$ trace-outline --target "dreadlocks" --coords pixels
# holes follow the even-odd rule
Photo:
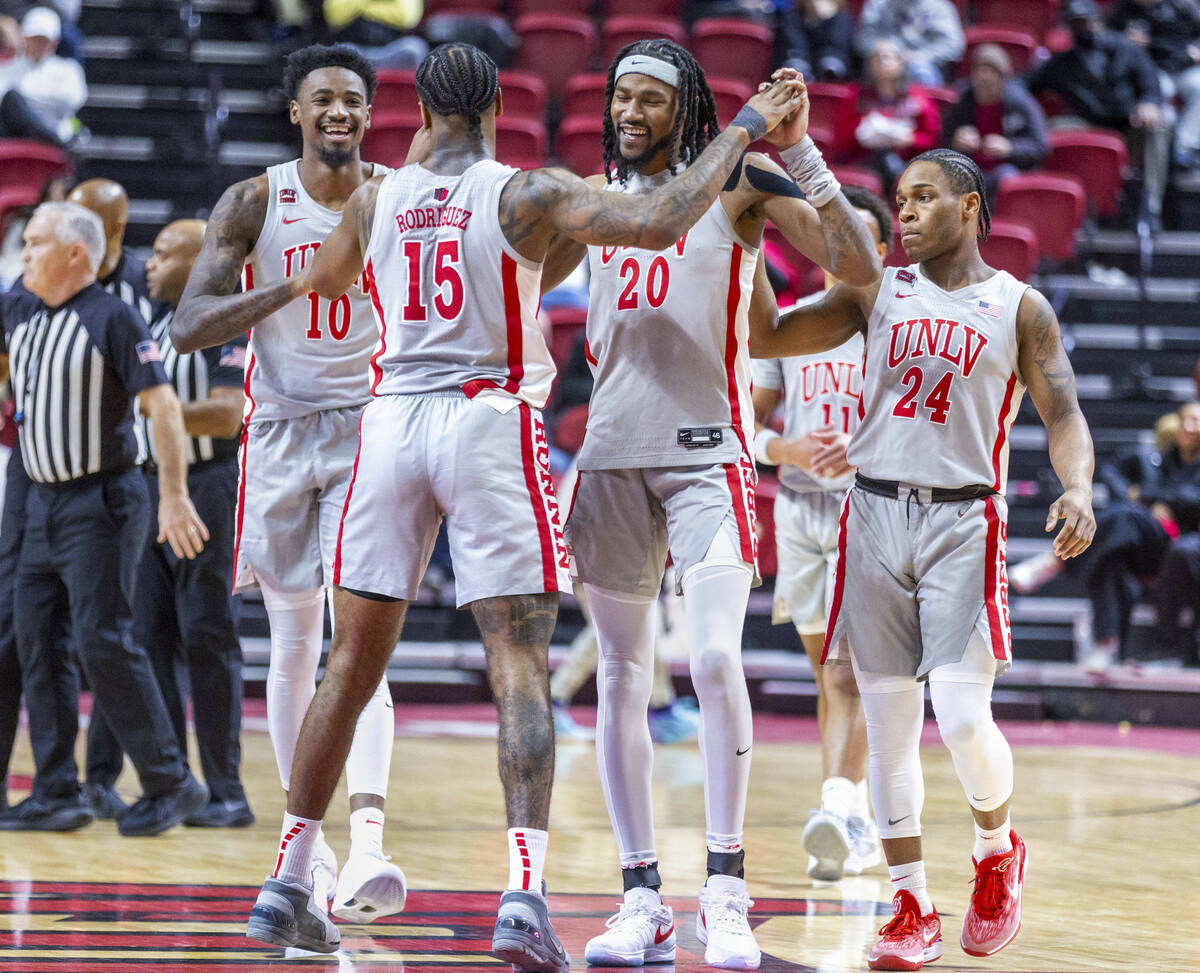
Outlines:
[[[288,55],[285,61],[283,85],[285,95],[290,102],[296,100],[303,80],[315,70],[331,67],[345,68],[361,78],[366,89],[366,99],[368,104],[372,101],[377,87],[376,73],[370,63],[355,49],[346,45],[309,45]]]
[[[675,66],[679,71],[678,105],[676,116],[668,140],[669,146],[668,167],[673,167],[678,163],[690,164],[720,132],[714,99],[703,72],[691,54],[679,45],[665,38],[635,41],[622,48],[613,60],[608,70],[603,129],[604,170],[607,181],[611,182],[614,163],[617,179],[623,182],[629,177],[629,163],[620,154],[611,114],[618,64],[628,56],[638,54],[653,57]]]
[[[972,192],[977,193],[980,199],[979,222],[979,238],[986,241],[991,227],[991,216],[988,204],[983,175],[978,165],[966,155],[946,148],[937,148],[925,152],[915,157],[910,163],[925,161],[936,163],[946,176],[952,190],[960,195]]]
[[[459,115],[467,117],[469,134],[482,139],[480,115],[494,104],[498,87],[497,66],[487,54],[472,45],[464,43],[449,43],[436,48],[425,57],[416,71],[415,83],[419,99],[431,113],[443,116]]]

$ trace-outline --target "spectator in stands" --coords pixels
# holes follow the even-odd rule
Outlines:
[[[869,161],[878,169],[886,187],[890,186],[903,168],[906,160],[939,144],[940,120],[938,106],[919,85],[909,83],[905,62],[900,46],[893,40],[882,40],[871,50],[864,82],[851,85],[853,97],[834,120],[835,153],[841,162]]]
[[[1098,514],[1095,541],[1081,556],[1065,564],[1048,552],[1011,567],[1008,581],[1016,593],[1032,593],[1064,570],[1083,580],[1092,606],[1091,637],[1086,636],[1086,626],[1077,625],[1086,670],[1097,673],[1105,671],[1116,659],[1139,588],[1139,578],[1157,575],[1177,537],[1195,533],[1200,519],[1200,401],[1192,401],[1179,409],[1179,426],[1174,442],[1151,452],[1136,451],[1102,465],[1097,479],[1107,485],[1113,501]],[[1178,618],[1181,606],[1168,603],[1160,616]],[[1196,541],[1188,541],[1176,561],[1185,560]]]
[[[32,139],[67,148],[78,124],[75,115],[87,100],[87,88],[82,67],[77,61],[58,56],[56,51],[61,35],[61,21],[57,13],[46,7],[34,7],[21,20],[22,49],[10,61],[0,66],[0,137],[16,137]]]
[[[945,122],[950,147],[974,159],[983,172],[988,196],[994,202],[997,185],[1007,175],[1036,168],[1049,152],[1045,119],[1039,104],[1020,83],[1012,79],[1011,61],[1003,48],[996,44],[984,43],[972,52],[969,82],[962,90],[958,102],[949,109]]]
[[[854,56],[852,39],[853,23],[841,0],[797,0],[794,4],[789,0],[783,0],[776,23],[776,29],[780,56],[776,60],[800,71],[808,78],[824,80],[844,80],[850,76]]]
[[[37,2],[30,0],[0,0],[0,48],[18,52],[24,47],[19,23],[31,9],[39,6],[48,8],[59,16],[61,34],[56,52],[59,56],[75,60],[82,64],[82,36],[76,24],[80,11],[80,0],[41,0]]]
[[[1175,155],[1177,163],[1184,168],[1200,167],[1200,4],[1195,0],[1120,0],[1109,15],[1109,27],[1124,32],[1129,40],[1146,50],[1157,69],[1165,102],[1169,105],[1172,98],[1179,98],[1179,115],[1175,125]]]
[[[329,42],[349,44],[355,47],[377,68],[416,68],[428,52],[428,44],[413,32],[424,14],[423,0],[324,0],[323,9],[325,21],[330,31]]]
[[[908,68],[908,79],[927,85],[940,85],[961,57],[965,48],[965,40],[958,12],[951,0],[867,0],[860,15],[857,39],[858,49],[865,59],[885,40],[898,44]]]
[[[1145,177],[1144,214],[1154,226],[1159,225],[1169,163],[1170,130],[1165,121],[1163,97],[1154,65],[1144,51],[1121,34],[1104,28],[1095,0],[1069,0],[1063,13],[1074,39],[1074,48],[1054,54],[1026,78],[1031,92],[1052,91],[1064,100],[1072,115],[1054,117],[1050,122],[1051,127],[1103,126],[1121,131],[1130,146],[1131,154],[1142,154]]]

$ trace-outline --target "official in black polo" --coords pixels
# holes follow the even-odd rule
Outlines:
[[[245,827],[255,823],[239,776],[243,661],[236,629],[232,583],[237,481],[237,453],[245,400],[242,391],[247,342],[245,334],[227,344],[190,354],[178,354],[169,341],[170,322],[204,238],[205,222],[179,219],[160,230],[146,266],[149,296],[162,310],[149,329],[162,350],[164,370],[181,403],[186,440],[188,494],[212,535],[196,559],[180,558],[150,530],[139,570],[134,603],[134,636],[151,657],[182,753],[186,753],[185,703],[179,689],[176,666],[184,662],[190,687],[201,767],[210,792],[210,803],[184,821],[190,826]],[[144,467],[151,499],[157,496],[156,476],[151,473],[157,453],[153,434],[149,437],[153,460]]]
[[[64,713],[54,683],[72,669],[57,637],[60,615],[68,613],[72,639],[87,680],[139,775],[144,796],[117,820],[124,835],[149,835],[173,826],[207,804],[208,793],[186,768],[146,653],[132,638],[131,599],[150,512],[144,477],[135,467],[132,401],[153,421],[159,456],[158,534],[180,557],[195,558],[209,533],[187,495],[184,435],[179,403],[163,372],[160,352],[137,312],[96,286],[96,272],[105,248],[100,218],[73,203],[48,203],[38,207],[25,230],[22,283],[29,293],[12,292],[0,298],[3,338],[0,350],[0,378],[11,372],[24,464],[31,481],[15,588],[15,624],[27,709],[50,707],[54,721],[77,719],[77,713]],[[65,823],[86,824],[92,816],[80,793],[74,756],[55,747],[63,734],[43,734],[30,727],[36,770],[31,797],[0,815],[0,828],[8,830],[61,830]]]

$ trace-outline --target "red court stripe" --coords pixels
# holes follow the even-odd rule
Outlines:
[[[987,524],[985,554],[985,589],[984,593],[993,657],[1003,660],[1008,658],[1006,632],[1001,610],[999,585],[1000,553],[999,549],[1001,522],[992,497],[985,497],[985,515]]]
[[[532,408],[522,402],[518,407],[521,414],[521,450],[524,473],[539,536],[543,569],[543,580],[546,592],[558,590],[557,575],[553,539],[540,485],[534,453]]]
[[[825,664],[831,645],[831,640],[842,603],[845,577],[845,559],[848,515],[851,493],[848,492],[843,502],[842,511],[839,519],[838,542],[838,558],[835,576],[835,585],[831,608],[828,620],[824,647],[820,663]]]
[[[363,413],[360,413],[358,428],[358,442],[355,459],[340,520],[333,565],[333,581],[335,585],[340,585],[340,578],[342,543],[345,517],[350,503],[361,454],[362,440],[361,430]]]
[[[999,492],[1001,488],[1001,480],[1000,459],[1002,451],[1008,432],[1006,420],[1011,407],[1017,377],[1015,372],[1010,375],[1006,388],[1005,394],[999,414],[997,436],[993,447],[992,460],[994,475],[993,490]]]

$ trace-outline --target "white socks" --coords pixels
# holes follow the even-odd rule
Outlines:
[[[278,855],[272,877],[284,882],[312,887],[313,882],[311,872],[313,854],[321,838],[321,820],[300,818],[285,811]]]
[[[1006,816],[1004,822],[997,828],[991,830],[983,828],[975,821],[975,842],[973,852],[973,856],[976,862],[981,862],[986,858],[994,855],[1003,854],[1011,850],[1012,846],[1010,834],[1011,830],[1010,818]]]
[[[925,868],[923,859],[915,862],[892,866],[888,866],[889,875],[895,891],[906,890],[912,894],[918,903],[922,916],[928,915],[934,909],[927,890]]]
[[[856,811],[857,786],[850,780],[843,777],[832,777],[822,782],[821,809],[834,815],[844,820]]]
[[[353,811],[350,815],[351,857],[364,854],[380,858],[383,853],[382,848],[384,819],[384,810],[369,806]]]
[[[507,832],[510,868],[507,888],[532,891],[542,894],[542,879],[548,842],[548,835],[546,831],[528,828],[510,828]]]

